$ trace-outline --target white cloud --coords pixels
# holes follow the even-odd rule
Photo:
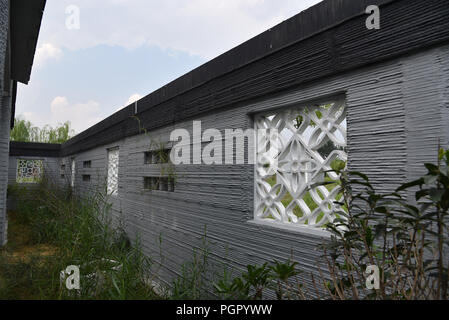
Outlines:
[[[119,107],[116,111],[116,112],[126,107],[143,98],[143,96],[137,93],[133,94],[132,94],[125,103],[125,104]]]
[[[74,130],[78,133],[88,128],[93,125],[102,120],[102,118],[100,115],[101,110],[99,102],[94,101],[88,101],[84,103],[70,103],[66,97],[55,97],[51,103],[50,109],[53,120],[52,122],[64,122],[68,120],[70,121]]]
[[[50,114],[45,115],[32,112],[25,112],[21,114],[25,119],[31,121],[33,125],[41,127],[48,125],[55,126],[58,124],[65,123],[66,121],[70,121],[72,127],[77,134],[97,123],[103,119],[101,112],[100,104],[95,101],[88,101],[84,103],[70,103],[66,97],[55,97],[50,104]]]
[[[127,106],[141,99],[142,97],[143,99],[143,96],[137,93],[133,94],[129,97],[129,98],[125,104],[125,106]]]
[[[165,1],[155,0],[105,0],[101,1],[81,0],[61,0],[48,3],[45,14],[40,38],[45,38],[61,47],[65,47],[74,50],[92,47],[100,44],[115,45],[131,49],[144,45],[154,45],[165,48],[186,52],[209,59],[228,50],[320,1],[316,0],[252,0],[169,0]],[[77,5],[80,10],[80,30],[68,30],[65,26],[65,8],[70,5]]]
[[[44,43],[44,44],[37,48],[35,56],[34,63],[37,66],[41,66],[45,64],[48,60],[53,59],[59,59],[62,55],[62,50],[59,48],[50,43]]]

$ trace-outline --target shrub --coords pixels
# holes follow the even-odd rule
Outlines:
[[[323,281],[330,298],[337,299],[448,299],[448,262],[445,256],[449,244],[448,240],[449,176],[449,151],[440,150],[438,164],[425,164],[428,174],[417,180],[400,186],[393,194],[379,194],[364,174],[357,172],[341,172],[341,182],[344,195],[342,204],[350,210],[338,212],[340,217],[327,226],[333,236],[331,242],[320,246],[324,253],[323,258],[328,267],[331,281]],[[366,283],[366,271],[368,266],[376,266],[379,270],[379,290],[368,290]],[[409,200],[410,192],[415,192],[415,200]]]
[[[315,294],[305,293],[302,284],[292,285],[293,281],[300,272],[294,262],[281,263],[276,261],[270,266],[266,263],[261,266],[247,266],[247,272],[231,281],[224,279],[215,284],[216,293],[227,299],[261,299],[266,289],[274,290],[278,299],[398,299],[403,300],[448,299],[448,269],[449,265],[447,257],[449,242],[448,236],[449,184],[449,151],[439,150],[438,165],[426,164],[427,174],[420,179],[402,185],[395,192],[388,194],[378,194],[367,176],[359,172],[344,172],[345,163],[336,163],[333,171],[340,173],[343,198],[338,203],[342,209],[335,213],[338,218],[325,226],[331,234],[331,240],[317,247],[323,252],[322,261],[327,267],[326,271],[319,269],[320,275],[317,286],[313,274],[311,276],[315,286]],[[368,266],[379,271],[379,288],[369,289]],[[333,182],[324,182],[317,185],[325,185]],[[414,193],[414,199],[409,198]]]

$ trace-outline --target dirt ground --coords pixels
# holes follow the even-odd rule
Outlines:
[[[13,279],[6,279],[7,276],[11,277],[11,270],[18,269],[24,265],[30,264],[32,260],[48,257],[50,257],[57,252],[57,248],[55,247],[44,244],[33,244],[32,242],[31,231],[29,227],[19,222],[15,213],[11,211],[8,215],[9,224],[8,225],[8,242],[6,246],[0,250],[0,293],[8,283],[14,283]],[[15,299],[33,299],[34,297],[30,296],[26,287],[19,285],[8,291],[12,292]],[[1,299],[6,297],[0,297]]]
[[[2,257],[16,261],[22,261],[27,262],[33,256],[51,256],[56,252],[56,248],[45,244],[33,244],[31,240],[31,232],[30,227],[19,223],[15,213],[11,212],[7,214],[9,219],[8,232],[8,242],[5,248],[1,252]]]

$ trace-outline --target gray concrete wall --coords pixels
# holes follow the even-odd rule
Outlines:
[[[6,204],[7,183],[8,167],[9,144],[11,109],[11,105],[10,92],[4,92],[8,86],[4,83],[5,77],[8,42],[9,16],[9,0],[0,0],[0,246],[4,245],[7,240],[7,227]]]
[[[61,186],[65,183],[67,183],[66,179],[68,179],[66,176],[62,177],[62,173],[60,172],[60,168],[61,162],[59,158],[53,158],[34,156],[9,156],[8,183],[9,186],[17,186],[25,188],[28,190],[32,190],[37,188],[39,184],[25,183],[17,183],[17,167],[19,159],[38,160],[43,160],[43,169],[44,175],[50,182],[60,184]],[[7,201],[7,210],[12,211],[16,209],[16,199],[13,195],[9,195]]]
[[[259,264],[276,259],[282,261],[292,258],[299,262],[306,275],[311,273],[318,274],[317,261],[322,253],[314,248],[326,239],[326,234],[304,228],[290,229],[253,223],[253,207],[254,169],[252,165],[216,166],[194,165],[176,167],[177,181],[174,192],[146,191],[143,187],[143,177],[160,175],[160,165],[144,165],[144,152],[149,150],[152,141],[167,142],[171,131],[176,128],[184,128],[192,131],[192,120],[202,120],[203,130],[210,128],[223,129],[245,129],[253,126],[250,114],[334,95],[345,95],[348,108],[349,169],[366,173],[380,192],[391,192],[401,183],[422,173],[422,162],[436,162],[438,140],[448,147],[449,46],[434,49],[308,84],[287,92],[230,110],[225,110],[163,128],[144,135],[135,136],[76,155],[77,170],[75,188],[79,191],[103,187],[106,181],[107,149],[118,146],[120,150],[119,183],[119,196],[109,198],[113,205],[114,218],[121,219],[131,237],[140,236],[145,253],[163,266],[157,270],[162,281],[169,282],[181,273],[181,265],[192,258],[193,249],[203,247],[203,237],[206,231],[209,247],[209,262],[218,270],[225,266],[241,271],[247,264]],[[92,160],[92,169],[82,169],[82,162]],[[87,183],[82,181],[82,174],[92,174],[91,181]],[[310,277],[305,276],[304,282],[311,287]],[[62,160],[70,164],[70,157]]]
[[[404,75],[404,80],[402,84],[404,95],[403,101],[405,105],[407,142],[407,178],[410,180],[415,179],[423,175],[426,171],[422,164],[426,162],[436,163],[437,155],[439,143],[442,147],[449,148],[449,51],[447,46],[427,52],[415,55],[409,59],[410,63],[402,65],[402,71]]]
[[[9,150],[10,122],[11,117],[10,98],[8,97],[1,97],[0,108],[0,246],[5,245],[7,241],[7,190],[8,174],[9,158],[8,160]]]
[[[34,156],[33,157],[27,156],[10,156],[9,161],[8,184],[16,184],[17,170],[17,162],[19,159],[38,160],[42,160],[44,168],[44,175],[52,182],[61,183],[61,180],[66,180],[61,178],[60,168],[61,160],[58,158],[54,158]],[[29,184],[29,186],[33,186],[33,184]]]

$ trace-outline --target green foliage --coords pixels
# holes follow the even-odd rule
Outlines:
[[[21,188],[9,187],[10,196],[18,198],[18,204],[13,221],[29,231],[28,246],[49,248],[50,254],[38,255],[29,258],[15,259],[14,248],[7,249],[0,256],[0,276],[4,285],[0,286],[0,299],[16,299],[26,293],[26,298],[39,299],[157,299],[149,282],[151,278],[150,270],[152,263],[143,253],[138,239],[131,243],[122,227],[113,227],[110,212],[110,206],[103,192],[91,191],[86,198],[74,198],[70,189],[62,189],[45,179],[38,188],[24,193]],[[71,292],[60,286],[60,272],[70,265],[80,266],[81,280],[81,291]]]
[[[332,235],[332,239],[317,248],[323,251],[322,261],[327,268],[326,275],[320,268],[321,263],[317,263],[320,277],[317,285],[314,275],[311,276],[315,289],[314,298],[329,299],[397,299],[402,300],[447,299],[449,295],[448,286],[449,263],[446,255],[449,249],[448,229],[449,205],[449,151],[440,150],[438,164],[425,164],[428,173],[418,180],[403,184],[395,192],[388,194],[378,194],[366,174],[358,172],[345,172],[346,163],[341,160],[332,164],[333,170],[340,174],[343,193],[339,203],[342,209],[335,213],[337,218],[326,226]],[[305,294],[303,285],[297,283],[296,287],[291,286],[293,281],[299,273],[296,269],[297,263],[293,262],[281,263],[275,260],[274,265],[248,266],[246,272],[230,281],[226,278],[214,283],[215,291],[222,297],[228,299],[262,299],[265,290],[274,290],[278,299],[311,299],[310,293]],[[379,270],[379,290],[367,289],[367,266],[377,266]],[[408,196],[415,193],[414,200]],[[330,182],[322,182],[324,186]]]
[[[156,154],[158,160],[157,162],[160,167],[160,178],[166,177],[170,183],[176,184],[178,177],[176,172],[176,168],[171,161],[170,156],[170,150],[167,148],[165,143],[152,141],[150,145],[150,150]]]
[[[36,127],[29,121],[20,118],[16,118],[14,127],[11,131],[11,141],[24,142],[30,142],[49,143],[60,144],[65,142],[74,136],[74,132],[71,128],[70,122],[66,122],[54,128],[48,125],[47,125],[42,128]]]
[[[449,151],[439,150],[439,164],[425,164],[428,173],[418,180],[403,184],[395,192],[388,194],[378,194],[367,176],[359,172],[341,172],[341,165],[335,168],[341,175],[341,182],[344,192],[343,203],[350,210],[338,212],[339,217],[327,227],[333,235],[331,242],[320,246],[324,253],[323,257],[331,278],[330,282],[322,281],[331,299],[448,299],[448,262],[445,254],[449,248],[448,236],[449,180]],[[379,290],[367,290],[365,274],[367,266],[376,266],[380,269]],[[411,193],[415,194],[414,200],[410,198]]]
[[[169,183],[173,183],[175,186],[178,178],[178,176],[176,172],[176,168],[171,161],[170,156],[170,150],[167,148],[165,143],[158,141],[150,140],[149,152],[155,153],[158,159],[158,163],[160,166],[160,175],[158,183],[160,183],[161,179],[166,177]],[[131,116],[131,118],[136,120],[138,124],[139,132],[146,136],[151,137],[147,129],[143,127],[140,118],[136,116]]]
[[[338,199],[341,210],[335,213],[337,218],[326,226],[332,236],[331,240],[318,247],[324,254],[316,264],[320,277],[317,283],[312,279],[316,292],[312,298],[333,299],[398,299],[403,300],[448,299],[449,265],[447,255],[449,248],[449,151],[439,150],[437,164],[424,164],[427,173],[420,179],[404,184],[391,193],[379,194],[366,174],[358,172],[345,172],[346,162],[337,160],[331,166],[341,177],[342,196]],[[26,288],[29,298],[54,299],[76,298],[87,299],[158,299],[148,282],[151,277],[149,271],[153,262],[142,254],[139,241],[131,244],[122,228],[112,228],[109,214],[110,206],[103,192],[91,192],[86,200],[73,197],[71,190],[57,188],[44,179],[40,187],[33,193],[19,186],[8,186],[8,195],[19,198],[16,221],[31,227],[30,243],[47,244],[58,248],[52,256],[33,256],[29,260],[11,261],[0,256],[0,278],[7,281],[0,281],[0,299],[16,298],[19,288]],[[209,299],[218,296],[224,299],[251,300],[262,300],[270,290],[279,299],[308,299],[312,297],[299,282],[298,263],[290,260],[284,263],[277,261],[260,265],[248,265],[240,276],[233,277],[226,270],[218,280],[212,280],[207,242],[204,238],[203,249],[194,250],[193,260],[184,264],[180,276],[173,282],[171,299]],[[96,274],[96,281],[87,283],[76,297],[69,294],[59,286],[59,272],[69,265],[82,265],[82,274]],[[380,273],[379,290],[369,290],[366,285],[366,270],[368,266],[378,266]],[[323,265],[327,268],[326,272],[320,269]],[[323,185],[336,182],[324,181]],[[215,294],[210,294],[211,286]]]
[[[301,273],[296,269],[297,263],[289,261],[282,263],[274,261],[273,265],[264,264],[259,266],[248,265],[246,272],[230,281],[223,279],[214,284],[215,291],[221,296],[226,299],[245,300],[259,300],[263,299],[263,294],[266,289],[270,289],[275,291],[278,299],[281,300],[287,297],[291,299],[293,295],[298,296],[299,292],[292,289],[289,281]]]
[[[198,250],[193,250],[193,259],[183,264],[180,276],[173,281],[173,290],[171,299],[176,300],[201,300],[210,298],[210,295],[207,290],[207,280],[205,277],[209,267],[208,259],[209,255],[209,252],[207,240],[207,234],[204,234],[202,248]]]

